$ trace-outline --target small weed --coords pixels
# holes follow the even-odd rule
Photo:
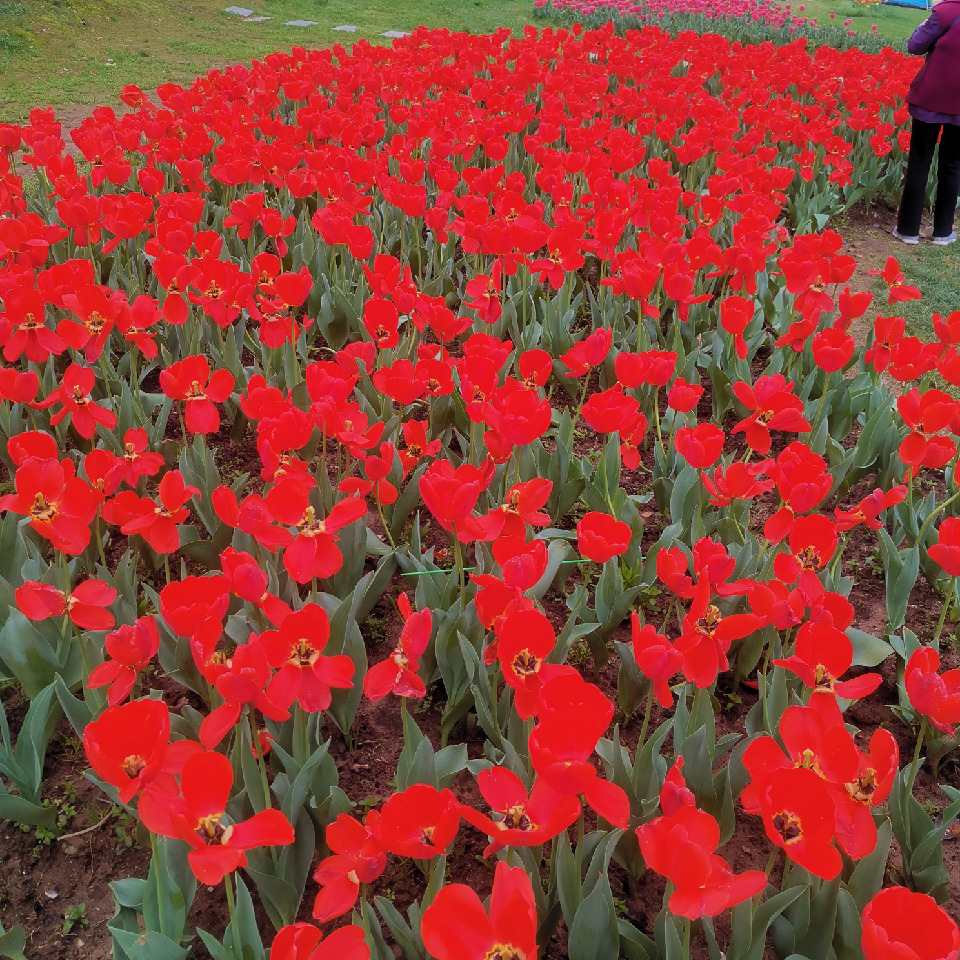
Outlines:
[[[89,927],[89,921],[85,915],[85,903],[80,903],[66,908],[65,916],[62,929],[63,935],[68,935],[76,927],[83,929]]]
[[[434,702],[432,693],[428,692],[424,697],[420,699],[417,705],[413,708],[413,712],[417,714],[422,714],[428,712],[433,706]]]
[[[661,606],[663,590],[655,584],[650,584],[643,587],[639,592],[637,598],[637,604],[643,609],[657,610]],[[624,587],[628,589],[637,584],[640,574],[639,564],[636,572],[628,568],[626,572],[621,565],[621,574],[624,580]]]
[[[586,666],[590,659],[591,654],[589,646],[586,640],[581,638],[572,645],[568,654],[568,662],[575,664],[581,668]]]
[[[55,807],[56,811],[55,825],[53,829],[47,827],[21,823],[14,824],[24,833],[33,832],[36,842],[32,852],[35,859],[39,857],[44,847],[49,847],[52,842],[63,833],[70,822],[77,814],[77,796],[75,788],[71,781],[66,781],[62,788],[61,797],[55,800],[45,798],[42,803],[45,808]]]
[[[721,709],[726,712],[730,712],[734,710],[743,703],[742,699],[735,691],[725,692],[718,692],[718,696],[722,697],[722,701]]]
[[[135,836],[137,821],[118,805],[113,805],[109,814],[117,819],[113,826],[113,832],[118,852],[124,848],[128,849],[133,847],[136,842]]]

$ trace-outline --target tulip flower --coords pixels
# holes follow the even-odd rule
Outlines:
[[[159,649],[159,631],[154,617],[149,615],[138,618],[134,624],[125,624],[105,637],[105,647],[108,659],[92,670],[87,682],[87,687],[96,688],[109,684],[108,703],[113,706],[123,701],[131,692],[139,674],[146,668]]]
[[[432,615],[429,608],[414,613],[406,592],[398,597],[397,605],[404,622],[398,643],[394,651],[388,659],[370,667],[364,677],[363,684],[364,693],[368,699],[375,701],[381,699],[390,692],[402,697],[424,698],[426,691],[424,681],[417,673],[419,658],[427,648],[432,630]]]
[[[187,760],[180,775],[179,790],[171,789],[170,784],[148,786],[139,800],[138,813],[145,827],[152,833],[185,841],[191,847],[186,858],[198,882],[211,886],[218,884],[227,874],[247,865],[246,851],[254,847],[290,845],[294,840],[294,830],[283,813],[275,809],[261,811],[245,821],[225,823],[226,807],[234,779],[232,764],[223,754],[202,751]]]
[[[620,828],[625,828],[629,818],[629,801],[623,790],[615,784],[600,777],[590,759],[613,714],[613,705],[596,686],[588,683],[575,671],[565,670],[549,678],[541,688],[537,723],[528,740],[533,769],[557,792],[567,795],[584,797],[588,805],[607,821]]]
[[[680,671],[682,663],[682,654],[673,647],[668,638],[658,633],[651,624],[640,625],[638,612],[633,611],[631,623],[634,657],[641,674],[651,681],[658,702],[664,709],[669,709],[673,701],[669,680]]]
[[[192,485],[186,485],[180,470],[173,470],[164,475],[159,484],[159,506],[150,498],[142,498],[130,490],[122,491],[102,506],[101,514],[107,522],[119,526],[123,534],[141,534],[152,549],[161,554],[168,554],[180,549],[180,532],[176,527],[190,515],[185,505],[193,496],[200,496],[200,490]]]
[[[692,793],[685,787],[681,772],[682,758],[671,770],[661,792],[661,808],[665,814],[636,829],[636,833],[646,865],[669,880],[676,888],[670,897],[669,908],[672,913],[693,920],[708,916],[715,916],[726,909],[752,897],[765,888],[768,876],[762,871],[749,871],[736,876],[723,858],[714,852],[720,841],[720,829],[715,819],[706,812],[696,809]]]
[[[952,738],[956,735],[956,724],[960,723],[960,669],[947,670],[942,674],[937,674],[940,664],[939,652],[932,647],[921,647],[910,656],[905,669],[904,682],[908,698],[915,710],[924,716],[935,729]]]
[[[584,557],[596,563],[604,563],[613,557],[623,554],[629,547],[632,534],[629,524],[615,519],[607,514],[591,511],[584,516],[577,524],[577,541],[579,550]]]
[[[448,460],[438,460],[430,465],[419,481],[419,492],[426,506],[445,530],[453,531],[467,519],[476,505],[479,496],[487,487],[490,481],[479,468],[466,463],[456,468]]]
[[[845,632],[830,626],[808,622],[800,626],[796,640],[794,654],[790,657],[774,660],[773,663],[795,674],[816,694],[826,694],[850,700],[863,698],[876,690],[883,679],[879,673],[867,673],[846,681],[838,679],[852,666],[853,656],[852,643]]]
[[[65,593],[50,584],[28,581],[15,590],[15,600],[18,608],[28,619],[37,621],[66,614],[77,627],[87,630],[109,630],[114,624],[114,617],[107,609],[117,597],[117,591],[104,581],[93,579],[78,584],[71,593]]]
[[[330,623],[326,611],[318,604],[310,603],[299,610],[284,617],[278,629],[261,633],[260,640],[268,663],[277,671],[270,680],[267,690],[270,699],[280,708],[287,708],[296,700],[302,709],[310,713],[320,712],[329,708],[332,698],[331,688],[350,689],[356,667],[350,657],[342,654],[333,656],[322,654],[330,634]]]
[[[720,456],[725,440],[725,432],[712,423],[703,423],[693,428],[684,426],[677,430],[674,439],[674,449],[693,467],[701,470],[713,466]]]
[[[545,661],[556,645],[556,634],[548,618],[540,610],[533,608],[506,613],[497,626],[497,654],[501,664],[506,683],[514,689],[516,709],[521,718],[529,718],[536,710],[541,686],[549,671],[544,672]]]
[[[381,819],[375,836],[385,850],[398,856],[425,859],[446,853],[457,834],[461,815],[460,806],[450,789],[439,790],[427,784],[418,783],[388,798],[381,810]]]
[[[863,910],[861,946],[866,960],[956,960],[960,955],[960,928],[950,916],[931,896],[896,886],[880,890]]]
[[[297,534],[284,552],[284,568],[297,583],[309,583],[313,577],[321,579],[333,576],[343,566],[343,556],[336,544],[338,539],[335,534],[339,529],[352,523],[366,515],[367,509],[364,501],[352,497],[339,501],[324,519],[318,519],[315,509],[310,503],[307,489],[296,479],[288,479],[276,484],[266,496],[265,505],[275,520],[297,528]]]
[[[99,424],[109,431],[116,427],[117,419],[115,414],[90,398],[95,382],[95,374],[93,368],[70,364],[64,373],[62,383],[43,400],[33,405],[38,409],[44,409],[60,402],[61,408],[49,418],[52,426],[59,424],[69,413],[72,418],[72,423],[78,434],[86,439],[92,439]]]
[[[166,396],[172,399],[184,401],[186,429],[191,434],[217,433],[221,421],[215,403],[221,403],[229,397],[234,387],[234,377],[228,370],[217,370],[211,374],[207,357],[203,355],[187,357],[166,367],[160,374],[160,386]]]
[[[15,493],[0,497],[0,510],[10,510],[28,517],[31,528],[50,541],[55,549],[73,555],[81,554],[91,540],[90,525],[95,516],[102,497],[84,481],[73,475],[72,462],[59,463],[55,460],[41,460],[29,458],[19,466],[14,476]]]
[[[242,707],[249,704],[274,721],[289,719],[288,705],[277,702],[270,687],[271,676],[270,663],[261,638],[252,633],[246,643],[238,646],[230,659],[220,658],[214,675],[206,677],[214,685],[225,702],[206,716],[200,725],[199,738],[204,747],[209,750],[215,748],[238,722]],[[289,665],[291,671],[311,667],[310,656],[315,652],[312,646],[304,644],[305,655],[301,656],[295,649],[290,655],[292,661]],[[289,689],[296,681],[284,677],[277,694],[289,694]],[[198,633],[194,637],[193,649],[203,642],[203,635]],[[219,638],[219,629],[207,635],[215,639]],[[322,696],[323,685],[318,681],[314,681],[320,689],[318,696]],[[287,637],[296,629],[291,624]]]
[[[312,878],[322,885],[315,902],[312,915],[317,921],[326,922],[350,911],[357,901],[360,885],[372,883],[381,876],[386,866],[386,854],[376,837],[380,819],[379,812],[369,811],[363,825],[349,815],[341,814],[326,829],[326,842],[333,854],[321,861]]]
[[[552,839],[575,822],[581,812],[581,805],[574,796],[561,794],[554,790],[542,779],[537,779],[529,796],[519,778],[504,766],[482,770],[478,776],[478,786],[481,794],[493,810],[500,816],[495,820],[468,807],[462,807],[462,817],[491,839],[484,852],[485,857],[507,846],[539,846]]]
[[[928,553],[931,559],[939,565],[949,577],[960,577],[960,518],[951,517],[943,520],[938,531],[938,542],[930,546]]]
[[[201,748],[189,740],[170,745],[170,713],[164,701],[146,698],[117,706],[110,706],[84,729],[83,744],[87,758],[97,775],[117,788],[120,802],[127,803],[161,772],[176,772],[188,756]]]
[[[719,673],[727,669],[729,665],[727,655],[733,640],[742,639],[759,629],[762,621],[755,613],[723,616],[717,607],[710,603],[711,588],[708,578],[701,576],[689,611],[682,621],[682,634],[675,643],[675,649],[683,656],[682,670],[687,679],[703,689],[711,685]]]
[[[421,933],[426,950],[438,960],[473,960],[518,958],[536,960],[538,953],[536,937],[537,929],[537,912],[530,879],[522,868],[508,866],[505,861],[499,861],[496,867],[488,914],[474,889],[464,884],[449,884],[441,889],[423,915]]]
[[[282,927],[277,933],[270,950],[271,960],[370,960],[370,949],[366,944],[364,930],[360,927],[352,924],[341,927],[324,937],[319,929],[312,925],[304,922],[300,922]]]
[[[838,850],[832,845],[836,821],[833,802],[822,781],[813,770],[801,767],[781,770],[769,778],[760,796],[760,808],[766,833],[771,842],[783,849],[789,858],[811,873],[825,880],[831,880],[840,872],[842,861]]]

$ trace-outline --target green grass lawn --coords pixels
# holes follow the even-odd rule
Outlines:
[[[185,82],[215,66],[247,61],[300,44],[322,48],[338,42],[348,45],[361,38],[377,43],[391,43],[378,35],[387,30],[409,30],[418,25],[479,33],[505,26],[518,31],[532,21],[532,0],[333,0],[175,0],[0,0],[0,122],[21,122],[33,106],[116,104],[118,91],[125,84],[136,83],[148,91],[167,81]],[[230,4],[245,7],[272,19],[259,23],[246,22],[222,11]],[[283,22],[295,19],[318,21],[316,26],[306,28],[286,27]],[[337,33],[331,28],[345,23],[359,27],[356,33]]]
[[[890,40],[905,40],[928,15],[928,11],[881,4],[868,7],[850,0],[803,0],[791,4],[794,15],[817,18],[819,24],[841,26],[844,20],[850,19],[854,22],[847,28],[863,32],[870,32],[873,25],[877,26],[877,33]],[[834,19],[830,19],[831,12],[836,15]]]

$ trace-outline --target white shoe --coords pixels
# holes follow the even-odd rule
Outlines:
[[[952,232],[949,236],[943,237],[931,236],[931,243],[940,246],[947,246],[957,242],[957,236],[956,232]]]
[[[918,245],[920,241],[919,235],[911,236],[905,236],[901,234],[897,228],[894,228],[892,235],[895,239],[899,240],[903,243],[909,245]]]

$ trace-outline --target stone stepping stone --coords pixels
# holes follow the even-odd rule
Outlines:
[[[317,22],[313,21],[301,20],[293,20],[291,21],[285,22],[285,26],[303,27],[307,27],[317,25]]]
[[[230,6],[224,9],[224,12],[246,18],[253,16],[254,12],[253,10],[237,6]]]
[[[245,22],[252,23],[258,23],[268,21],[273,18],[266,16],[253,16],[245,19]]]
[[[332,28],[334,31],[347,32],[352,33],[357,31],[359,27],[352,25],[340,25]]]
[[[389,30],[379,35],[386,38],[396,39],[405,37],[409,35],[407,32],[393,30]]]

